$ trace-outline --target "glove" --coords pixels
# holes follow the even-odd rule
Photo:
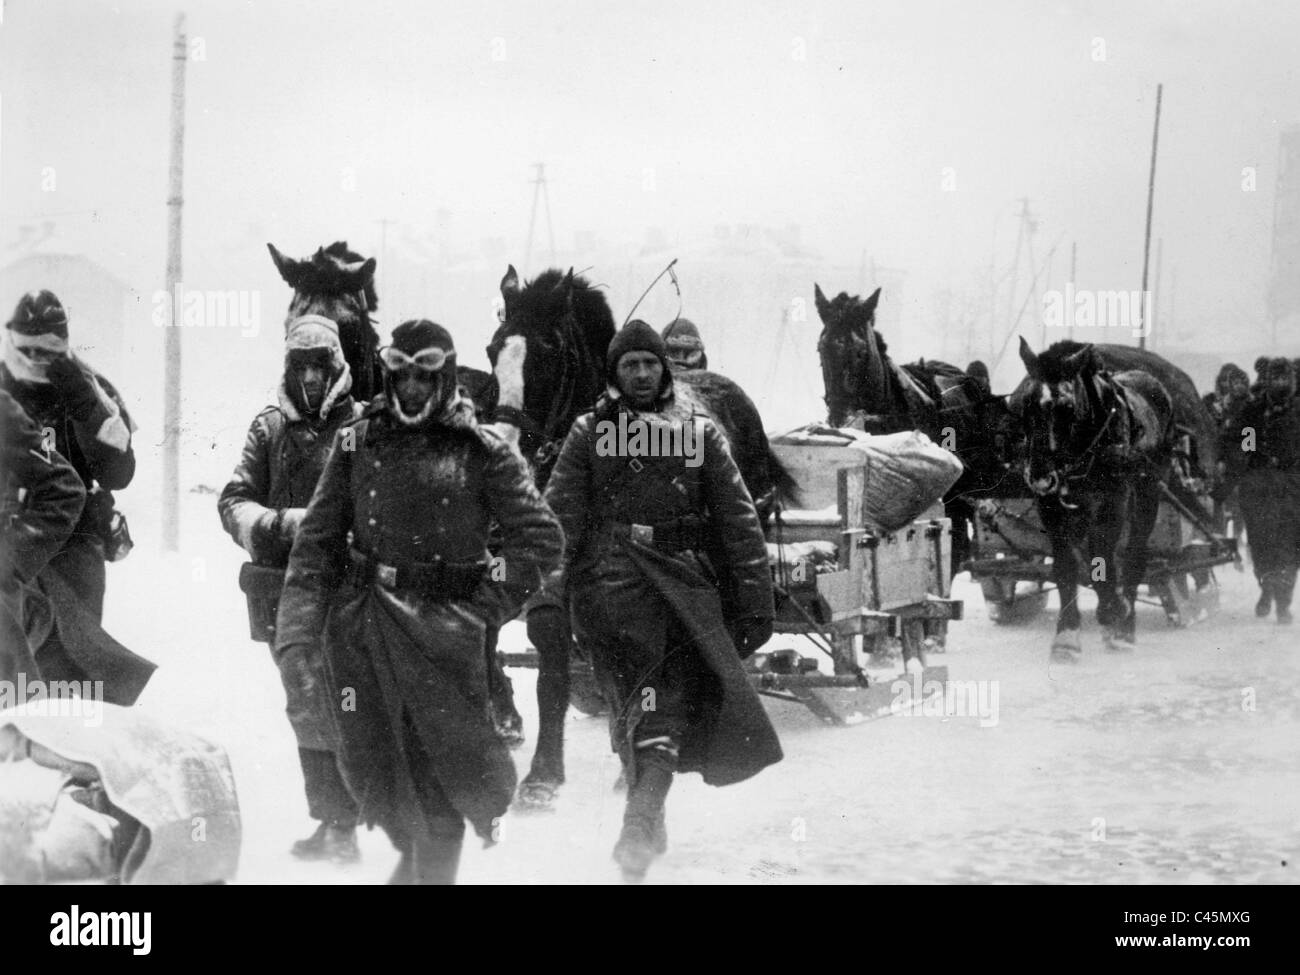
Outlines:
[[[772,618],[752,616],[738,619],[733,627],[734,635],[733,639],[738,653],[741,659],[746,659],[770,640],[773,633],[773,623]]]
[[[302,507],[280,509],[278,525],[279,540],[286,545],[291,547],[306,512],[306,508]]]
[[[47,376],[73,420],[82,421],[88,420],[100,402],[92,380],[88,377],[81,367],[68,356],[64,355],[53,360],[48,367]]]

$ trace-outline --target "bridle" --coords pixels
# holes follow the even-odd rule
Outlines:
[[[1092,377],[1093,382],[1081,375],[1074,377],[1075,392],[1070,435],[1066,446],[1058,447],[1049,439],[1049,454],[1052,464],[1050,486],[1042,493],[1033,488],[1031,472],[1033,449],[1031,444],[1030,453],[1022,472],[1026,485],[1042,496],[1056,495],[1063,506],[1072,510],[1079,506],[1065,503],[1064,498],[1071,485],[1087,479],[1092,473],[1099,453],[1097,449],[1122,409],[1118,400],[1107,407],[1101,395],[1099,377]],[[1070,448],[1075,429],[1095,416],[1096,412],[1105,410],[1105,416],[1081,452],[1075,453]],[[1050,429],[1056,418],[1048,416],[1049,436],[1055,438]],[[1030,408],[1042,411],[1044,406],[1039,403]],[[1065,459],[1071,459],[1066,463],[1061,462]]]

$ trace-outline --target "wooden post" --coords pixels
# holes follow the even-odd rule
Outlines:
[[[1154,191],[1158,144],[1158,138],[1163,84],[1158,84],[1149,179],[1144,246],[1144,256],[1141,295],[1139,305],[1142,317],[1142,324],[1139,330],[1139,348],[1145,349],[1147,325],[1145,318],[1149,263]]]
[[[1067,291],[1071,292],[1078,287],[1076,278],[1077,268],[1077,241],[1072,241],[1070,265],[1070,272],[1068,281],[1069,285]],[[1068,309],[1069,321],[1069,325],[1068,338],[1074,339],[1074,309],[1072,307]]]
[[[180,528],[179,505],[179,464],[181,425],[181,384],[182,350],[181,342],[182,234],[185,69],[188,56],[184,14],[178,14],[174,25],[169,176],[166,285],[172,316],[165,334],[163,439],[162,540],[164,552],[179,551]]]

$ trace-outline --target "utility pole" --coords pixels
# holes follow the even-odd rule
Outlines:
[[[165,334],[163,442],[162,539],[164,552],[179,551],[179,462],[181,427],[181,401],[180,390],[182,361],[181,332],[182,240],[183,166],[186,63],[188,56],[184,14],[178,14],[174,25],[171,114],[171,134],[169,175],[166,289],[171,310],[171,320]]]
[[[1019,266],[1021,262],[1022,248],[1028,238],[1033,232],[1033,226],[1028,206],[1028,198],[1020,198],[1021,209],[1018,215],[1019,219],[1017,238],[1009,288],[1007,319],[1009,323],[1010,332],[1014,334],[1018,327],[1020,318],[1019,313],[1014,315]],[[1034,271],[1032,258],[1030,272]]]
[[[1163,237],[1157,238],[1155,274],[1154,286],[1150,306],[1151,322],[1149,330],[1152,334],[1152,347],[1154,350],[1154,330],[1158,327],[1159,321],[1158,311],[1161,287],[1163,241]]]
[[[539,199],[544,203],[550,250],[550,262],[553,266],[556,259],[553,227],[549,202],[549,195],[543,163],[534,164],[536,172],[533,182],[534,192],[524,264],[525,273],[529,273]]]
[[[1077,271],[1077,241],[1072,241],[1071,249],[1070,270],[1067,292],[1072,294],[1077,285],[1076,275]],[[1069,339],[1073,340],[1074,336],[1074,308],[1072,307],[1066,310],[1069,319],[1068,334]]]
[[[1158,138],[1163,85],[1158,83],[1149,180],[1144,245],[1144,256],[1140,308],[1145,314],[1153,207],[1154,191],[1158,144]],[[1146,324],[1144,320],[1139,331],[1139,348],[1146,349]]]
[[[387,277],[388,262],[387,239],[388,227],[396,222],[392,219],[385,217],[376,221],[380,228],[380,239],[379,256],[375,275],[376,281],[376,293],[386,295],[388,301],[392,301],[392,283]],[[393,315],[391,303],[388,307],[388,314]],[[401,321],[400,317],[393,320]]]

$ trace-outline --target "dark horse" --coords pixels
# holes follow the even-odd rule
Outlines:
[[[287,258],[272,244],[266,245],[282,278],[294,291],[286,317],[286,323],[302,315],[317,314],[338,323],[340,342],[353,379],[352,394],[359,402],[365,402],[382,390],[381,368],[377,354],[378,337],[371,320],[371,314],[377,307],[377,297],[373,281],[376,264],[375,258],[366,259],[349,249],[346,242],[339,241],[319,249],[310,258],[299,260]]]
[[[590,410],[606,387],[605,362],[607,348],[615,333],[615,321],[604,294],[581,277],[552,268],[522,286],[512,265],[500,283],[504,306],[500,324],[488,349],[497,384],[494,418],[514,438],[533,471],[540,489],[546,484],[570,428],[581,414]],[[719,375],[701,370],[674,374],[676,394],[693,402],[722,428],[744,480],[763,518],[796,495],[796,484],[770,449],[757,408],[737,384]],[[564,779],[563,725],[570,694],[569,657],[573,642],[566,612],[553,605],[528,613],[529,637],[539,653],[538,697],[539,727],[537,747],[530,770],[521,787],[520,797],[527,805],[547,806]]]
[[[1021,418],[1028,448],[1024,479],[1038,498],[1038,510],[1053,547],[1053,576],[1060,596],[1060,611],[1052,647],[1052,660],[1073,663],[1081,652],[1077,591],[1081,575],[1098,594],[1097,616],[1108,649],[1131,649],[1135,639],[1136,593],[1146,571],[1148,538],[1156,521],[1163,485],[1170,480],[1179,436],[1173,399],[1163,383],[1150,371],[1139,369],[1111,372],[1097,347],[1063,340],[1036,356],[1022,337],[1019,352],[1029,375],[1010,398],[1011,409]]]
[[[944,497],[945,513],[952,521],[952,569],[954,575],[970,554],[968,526],[974,514],[973,497],[1015,492],[1002,489],[1008,476],[1007,463],[1011,426],[1003,398],[988,395],[975,379],[956,367],[933,359],[897,366],[888,355],[886,342],[874,328],[874,313],[881,293],[879,288],[867,300],[843,292],[830,301],[815,284],[815,303],[824,327],[818,342],[829,422],[833,426],[855,425],[875,435],[916,429],[955,454],[963,463],[963,474]]]

